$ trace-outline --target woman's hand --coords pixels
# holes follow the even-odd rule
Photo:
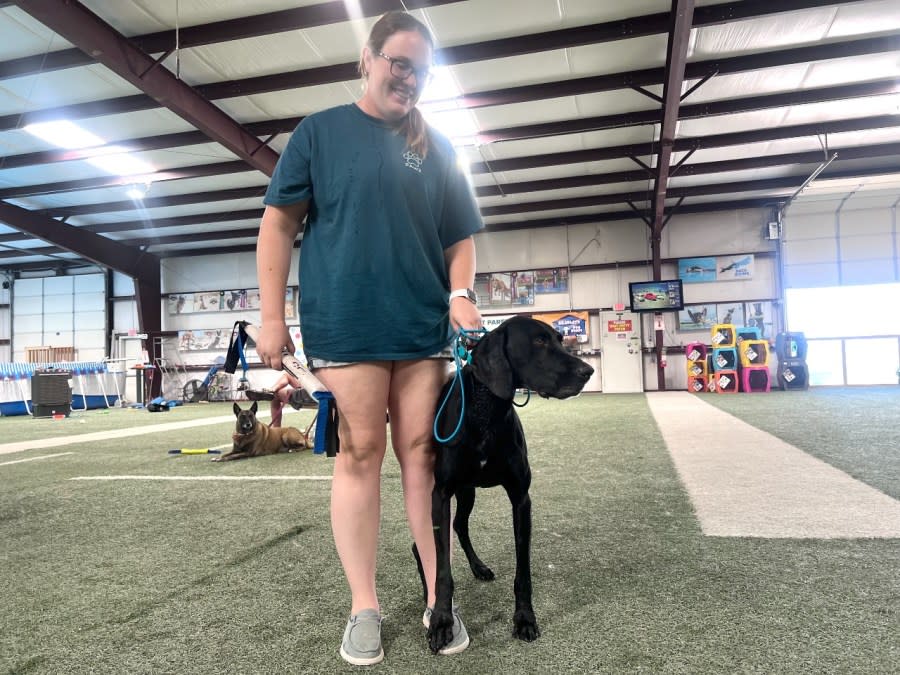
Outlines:
[[[458,331],[462,328],[468,330],[473,330],[482,328],[482,317],[476,305],[466,298],[462,297],[455,297],[450,300],[450,305],[449,316],[451,324],[454,330]]]
[[[274,370],[282,370],[282,354],[286,347],[292,355],[294,351],[294,346],[287,326],[282,322],[274,321],[270,322],[263,322],[259,329],[256,345],[256,351],[263,363]]]

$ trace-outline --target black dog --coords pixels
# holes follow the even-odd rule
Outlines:
[[[529,494],[531,476],[523,427],[512,405],[516,388],[528,388],[543,397],[565,398],[577,395],[594,372],[592,367],[563,350],[561,335],[545,323],[522,317],[514,317],[504,322],[477,343],[471,353],[471,364],[463,368],[462,379],[465,390],[465,410],[461,410],[459,383],[452,380],[443,388],[438,405],[451,393],[437,423],[441,438],[450,437],[462,413],[463,421],[457,434],[444,443],[436,441],[435,485],[432,500],[432,516],[437,554],[436,600],[428,632],[429,646],[435,654],[452,640],[453,617],[451,608],[454,586],[450,565],[450,498],[455,495],[458,504],[453,526],[475,578],[491,581],[495,575],[476,555],[469,536],[468,521],[474,505],[475,487],[503,486],[512,504],[515,546],[516,550],[514,637],[533,642],[540,634],[533,609],[530,565],[531,505]],[[413,547],[424,589],[425,581],[417,549]]]

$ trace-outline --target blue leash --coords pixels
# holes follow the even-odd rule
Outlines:
[[[456,375],[435,416],[433,427],[433,434],[438,443],[448,443],[457,435],[462,425],[465,408],[465,392],[462,378],[463,360],[467,364],[471,363],[471,357],[467,345],[468,340],[476,342],[488,332],[484,329],[468,330],[460,328],[454,349],[454,360],[456,367]],[[438,422],[454,388],[458,383],[460,390],[461,408],[459,419],[453,432],[447,438],[442,438],[438,431]]]

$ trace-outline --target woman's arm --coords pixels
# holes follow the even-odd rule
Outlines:
[[[474,239],[470,236],[452,245],[444,251],[451,291],[464,288],[473,289],[476,264]],[[457,331],[461,328],[468,329],[482,328],[482,319],[479,311],[475,304],[463,297],[455,297],[450,300],[450,319],[452,327]]]
[[[260,293],[260,308],[261,322],[256,349],[263,363],[276,370],[282,370],[281,353],[285,346],[293,353],[294,349],[285,321],[284,310],[284,301],[294,242],[300,230],[300,224],[307,212],[308,201],[284,206],[267,206],[262,219],[257,244],[257,271]]]

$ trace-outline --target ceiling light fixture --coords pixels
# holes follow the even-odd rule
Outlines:
[[[135,201],[141,201],[146,196],[150,189],[152,183],[149,181],[145,183],[135,183],[130,185],[126,191],[126,196]]]
[[[87,162],[111,174],[122,176],[129,176],[141,174],[151,174],[155,172],[154,167],[130,153],[123,147],[115,145],[107,145],[105,140],[67,120],[57,120],[26,125],[23,129],[30,134],[60,148],[73,149],[92,148],[90,157],[85,158]]]
[[[450,139],[455,147],[478,146],[477,137],[479,130],[474,115],[471,110],[460,104],[461,91],[447,66],[438,66],[432,69],[433,79],[424,91],[420,104],[421,113],[429,123]]]
[[[24,131],[45,141],[55,146],[67,149],[75,149],[96,146],[101,146],[105,143],[103,139],[67,120],[56,120],[47,122],[29,124],[23,127]]]

